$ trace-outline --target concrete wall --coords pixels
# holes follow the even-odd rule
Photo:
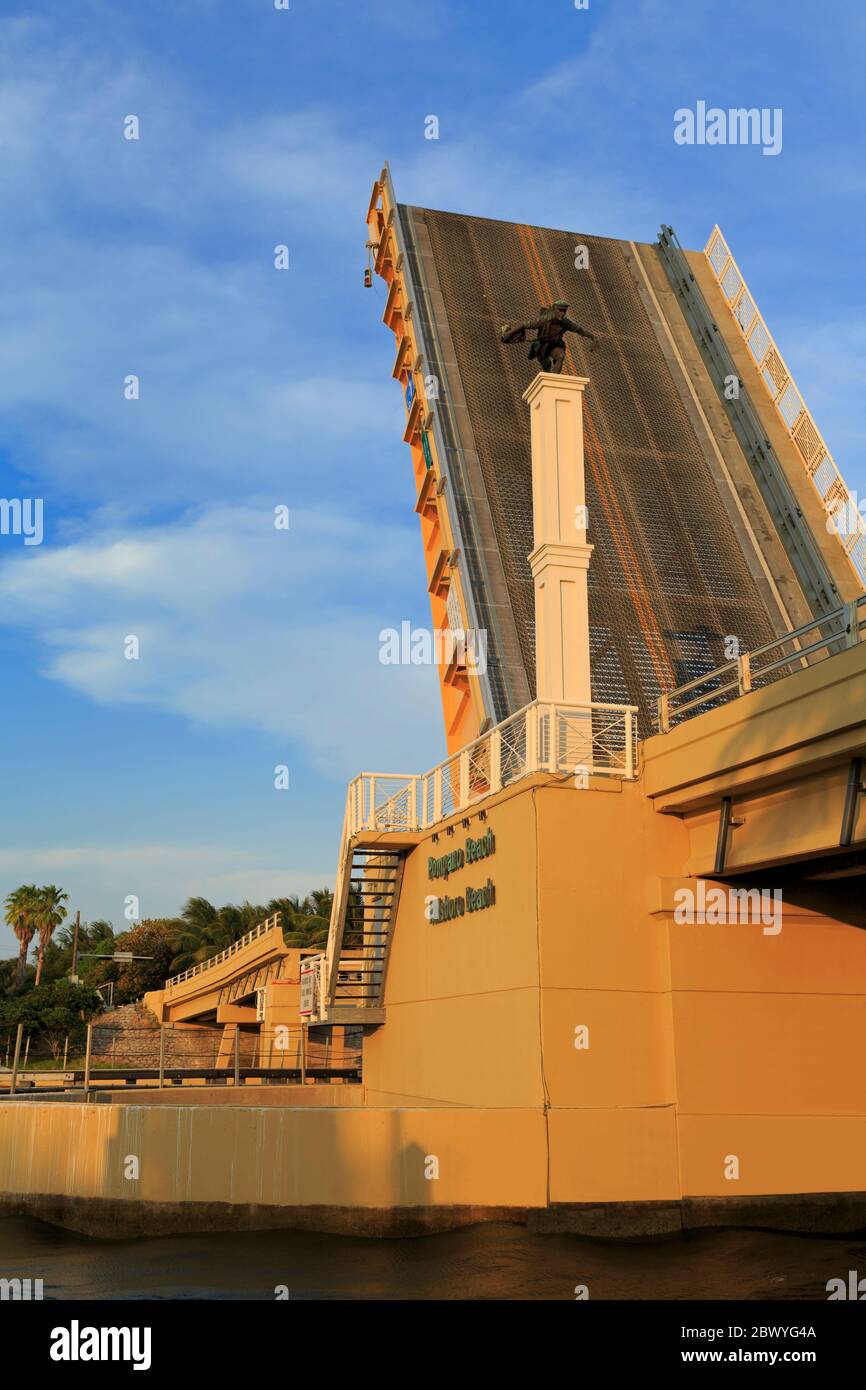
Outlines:
[[[47,1209],[61,1212],[71,1200],[70,1223],[93,1230],[100,1211],[111,1211],[114,1227],[135,1230],[139,1212],[163,1205],[176,1213],[174,1228],[197,1216],[202,1225],[231,1224],[230,1215],[216,1210],[226,1204],[259,1212],[259,1224],[279,1224],[280,1212],[303,1219],[304,1209],[356,1209],[363,1230],[363,1212],[420,1209],[435,1221],[436,1209],[543,1206],[545,1200],[544,1121],[540,1112],[517,1111],[282,1108],[15,1104],[0,1102],[0,1189],[10,1210],[9,1193],[23,1199],[53,1198]],[[44,1211],[47,1203],[23,1200],[16,1209]],[[126,1178],[130,1155],[139,1160],[139,1177]],[[425,1177],[435,1157],[439,1176]],[[320,1211],[319,1224],[330,1224]]]
[[[364,1077],[370,1105],[438,1104],[468,1106],[540,1107],[543,1103],[540,1040],[536,829],[532,794],[523,788],[488,800],[488,821],[472,816],[467,830],[458,818],[454,835],[428,836],[407,858],[386,982],[387,1023],[364,1042]],[[433,923],[425,919],[426,897],[465,894],[466,887],[481,887],[492,877],[496,886],[496,905],[447,922]],[[464,848],[467,837],[480,838],[490,826],[496,838],[496,853],[445,878],[429,878],[427,861]]]
[[[644,883],[651,865],[677,871],[684,840],[678,824],[646,813],[637,787],[599,779],[579,794],[569,786],[539,784],[489,800],[486,820],[421,843],[407,863],[386,989],[387,1023],[365,1043],[365,1082],[371,1104],[425,1104],[550,1107],[551,1201],[562,1202],[676,1199],[679,1195],[676,1141],[674,1065],[666,931],[650,915]],[[425,895],[445,891],[441,881],[428,878],[428,862],[489,829],[495,834],[496,852],[487,859],[454,873],[446,888],[453,896],[492,877],[496,887],[496,906],[443,923],[424,920]],[[576,1028],[589,1028],[589,1049],[575,1049]]]
[[[859,1064],[858,1040],[866,1027],[866,933],[814,913],[785,907],[780,933],[766,936],[759,923],[677,925],[667,882],[685,882],[690,850],[688,832],[679,817],[657,815],[639,784],[598,784],[578,794],[569,786],[526,785],[486,803],[487,819],[421,844],[407,863],[386,991],[387,1022],[365,1044],[365,1080],[371,1105],[549,1107],[551,1202],[675,1201],[681,1197],[856,1191],[866,1188],[866,1076]],[[490,876],[496,884],[496,907],[439,924],[424,920],[424,897],[445,887],[427,876],[428,859],[460,846],[489,827],[496,837],[496,854],[451,876],[446,889],[453,896]],[[588,1029],[588,1047],[575,1047],[576,1029]]]
[[[544,1069],[551,1112],[551,1201],[558,1202],[654,1200],[679,1197],[672,1024],[666,932],[648,915],[645,883],[651,870],[677,865],[682,843],[680,825],[657,816],[647,816],[636,785],[615,783],[608,793],[576,792],[570,786],[539,790],[535,795],[539,840],[539,878],[542,885],[540,942]]]

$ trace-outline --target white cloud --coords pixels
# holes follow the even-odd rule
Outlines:
[[[0,24],[0,151],[4,167],[4,215],[0,229],[0,275],[4,284],[4,331],[0,340],[0,419],[12,467],[39,479],[44,491],[102,503],[112,492],[131,508],[234,495],[276,478],[289,479],[297,495],[333,492],[348,446],[355,453],[386,437],[399,455],[399,394],[378,366],[365,364],[334,320],[343,314],[338,283],[322,302],[321,285],[334,261],[333,243],[354,244],[363,258],[362,213],[379,156],[320,110],[297,110],[249,121],[211,108],[150,57],[114,60],[109,34],[102,50],[68,35],[59,44],[53,24],[9,21]],[[129,112],[141,116],[141,140],[124,140],[122,121]],[[123,381],[130,372],[140,377],[141,400],[124,400]],[[289,243],[291,269],[274,270],[274,246]]]
[[[0,407],[13,460],[31,461],[53,489],[72,488],[100,499],[117,492],[128,502],[186,501],[195,496],[233,494],[279,477],[302,493],[333,478],[348,445],[356,452],[385,437],[399,449],[399,394],[383,372],[367,375],[364,367],[344,360],[338,385],[333,370],[339,360],[316,339],[303,343],[296,305],[290,330],[284,322],[291,300],[274,290],[279,273],[269,268],[269,248],[263,246],[261,265],[231,270],[198,264],[180,250],[136,245],[84,249],[52,237],[29,261],[12,242],[0,243],[0,268],[5,284],[5,330],[0,343]],[[140,400],[124,400],[123,385],[128,372],[140,378]]]
[[[379,631],[409,616],[386,606],[395,576],[423,572],[414,531],[312,511],[292,512],[289,531],[275,530],[271,503],[258,506],[214,508],[168,526],[98,537],[9,559],[0,569],[2,619],[31,630],[42,648],[44,673],[101,703],[148,703],[206,724],[258,729],[280,738],[323,772],[340,776],[359,772],[358,759],[386,770],[436,761],[436,676],[431,668],[383,666],[379,661]],[[138,637],[139,660],[125,658],[125,638]]]

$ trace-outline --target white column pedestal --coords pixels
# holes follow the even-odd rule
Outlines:
[[[531,411],[534,547],[529,557],[535,588],[536,652],[536,688],[538,700],[569,704],[589,704],[591,700],[587,574],[592,548],[586,538],[582,396],[589,379],[548,373],[539,373],[524,395]]]

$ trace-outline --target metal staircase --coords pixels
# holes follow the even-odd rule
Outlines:
[[[384,983],[403,875],[404,851],[353,844],[344,834],[341,870],[333,905],[327,953],[318,959],[318,1023],[378,1025],[384,1021]]]

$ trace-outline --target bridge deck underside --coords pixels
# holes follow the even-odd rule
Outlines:
[[[590,541],[594,546],[589,575],[593,700],[639,704],[642,734],[652,730],[659,692],[699,675],[725,659],[724,637],[736,636],[745,650],[770,640],[781,626],[755,579],[756,557],[744,555],[744,536],[736,533],[642,297],[626,242],[401,206],[401,215],[422,285],[436,281],[426,309],[454,358],[430,365],[443,376],[443,393],[458,384],[466,408],[456,413],[455,450],[472,454],[463,476],[473,479],[466,503],[476,523],[466,549],[481,549],[484,529],[492,530],[508,604],[488,606],[492,671],[502,676],[501,699],[508,706],[506,661],[520,664],[534,696],[534,600],[527,557],[533,546],[529,414],[521,396],[538,369],[527,357],[528,345],[501,345],[500,324],[534,317],[540,304],[566,299],[570,318],[600,336],[600,348],[590,355],[586,341],[569,334],[565,370],[591,378],[585,398],[585,456]],[[491,543],[486,541],[484,556],[466,556],[477,588],[486,563],[489,575]],[[588,269],[574,267],[577,246],[588,247]]]

